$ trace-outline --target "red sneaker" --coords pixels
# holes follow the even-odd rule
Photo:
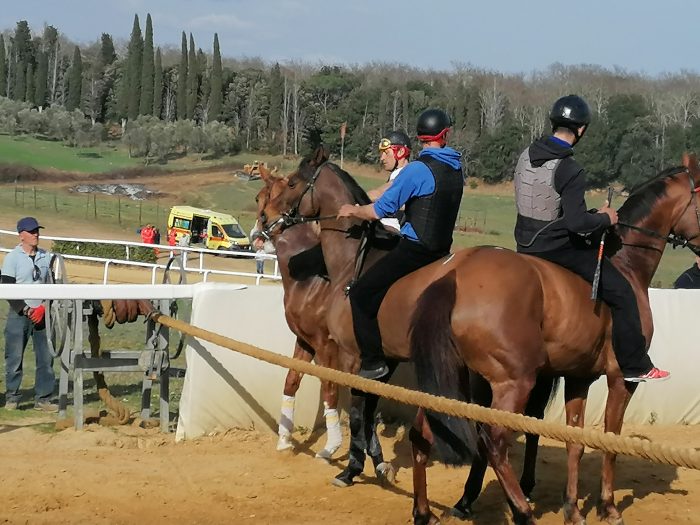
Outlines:
[[[624,377],[624,380],[630,382],[663,381],[670,377],[670,372],[662,370],[654,366],[650,371],[644,374],[637,376]]]

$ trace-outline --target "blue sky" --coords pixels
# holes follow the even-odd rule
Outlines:
[[[652,75],[700,70],[700,44],[696,26],[700,16],[700,3],[692,0],[589,0],[574,2],[529,0],[473,1],[444,0],[440,2],[397,0],[386,3],[373,0],[3,0],[0,12],[0,29],[12,29],[18,20],[25,18],[33,29],[40,31],[46,21],[80,44],[96,41],[104,30],[117,39],[128,39],[134,14],[138,12],[143,31],[147,12],[153,16],[156,45],[179,46],[181,30],[193,34],[198,47],[210,51],[214,32],[218,32],[223,56],[262,57],[265,61],[355,64],[378,62],[398,62],[425,69],[450,70],[456,62],[507,73],[529,72],[543,69],[555,62],[567,64],[596,64],[609,68],[620,67],[630,71]]]

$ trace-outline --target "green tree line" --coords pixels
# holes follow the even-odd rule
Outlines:
[[[595,117],[577,155],[588,169],[592,186],[601,187],[617,180],[629,187],[680,161],[683,151],[700,151],[700,76],[686,71],[660,78],[594,66],[551,65],[546,71],[508,75],[456,63],[450,71],[426,71],[401,64],[327,65],[312,66],[304,63],[269,64],[259,59],[223,58],[217,33],[206,52],[183,30],[180,46],[154,47],[154,23],[148,14],[143,31],[137,14],[124,52],[117,52],[112,36],[104,32],[94,43],[80,48],[51,25],[34,34],[26,21],[18,21],[14,30],[0,34],[0,98],[0,131],[8,133],[36,133],[78,144],[120,138],[135,156],[166,161],[172,155],[189,153],[219,155],[243,150],[284,155],[302,155],[323,141],[338,155],[341,145],[339,129],[346,122],[345,158],[363,162],[377,162],[376,142],[391,129],[413,131],[418,114],[431,105],[448,110],[454,121],[452,144],[463,153],[467,173],[492,184],[510,179],[517,154],[534,138],[548,132],[547,112],[553,101],[563,94],[578,93],[588,100]]]

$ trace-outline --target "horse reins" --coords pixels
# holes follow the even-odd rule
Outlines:
[[[700,233],[688,239],[673,232],[675,224],[671,227],[671,232],[667,235],[661,234],[653,230],[625,223],[617,222],[618,226],[630,229],[644,234],[650,237],[665,241],[665,243],[672,245],[674,249],[677,247],[688,248],[696,255],[700,256],[700,246],[689,242],[700,236]],[[691,203],[694,203],[697,222],[700,230],[700,210],[697,204],[697,195],[700,191],[700,187],[695,187],[692,177],[687,169],[686,170],[690,186],[690,199],[685,209],[689,207]]]

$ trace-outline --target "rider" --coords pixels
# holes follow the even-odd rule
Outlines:
[[[569,95],[556,100],[550,113],[553,135],[537,139],[520,155],[515,171],[515,191],[518,214],[515,229],[515,236],[518,252],[534,255],[561,265],[592,283],[597,263],[597,247],[588,245],[582,236],[595,231],[601,231],[618,222],[617,212],[607,204],[598,211],[587,211],[584,196],[586,185],[586,173],[573,157],[573,147],[585,133],[591,118],[589,107],[583,99],[575,95]],[[610,307],[613,325],[613,346],[624,380],[630,382],[639,382],[668,379],[669,372],[655,368],[646,352],[646,342],[642,333],[639,310],[632,286],[607,257],[603,257],[600,281],[600,294],[603,301]]]
[[[355,335],[360,349],[362,362],[360,376],[370,379],[380,379],[387,375],[389,370],[384,357],[377,316],[382,300],[393,283],[402,277],[448,254],[452,243],[452,235],[461,200],[464,180],[461,165],[461,154],[446,145],[451,122],[447,114],[440,109],[428,109],[420,115],[417,124],[417,136],[423,147],[417,160],[409,163],[391,185],[375,203],[362,206],[342,205],[337,217],[354,217],[365,220],[375,220],[394,214],[405,204],[406,220],[400,230],[402,238],[396,247],[366,271],[350,289],[349,295]]]
[[[390,173],[389,177],[386,183],[375,189],[368,191],[368,195],[372,201],[376,201],[391,185],[393,181],[408,163],[411,151],[411,146],[410,139],[407,134],[399,130],[393,130],[386,137],[381,139],[378,147],[380,154],[380,162],[383,168]],[[398,231],[400,228],[400,218],[403,212],[399,211],[395,217],[387,217],[380,219],[383,225]]]

